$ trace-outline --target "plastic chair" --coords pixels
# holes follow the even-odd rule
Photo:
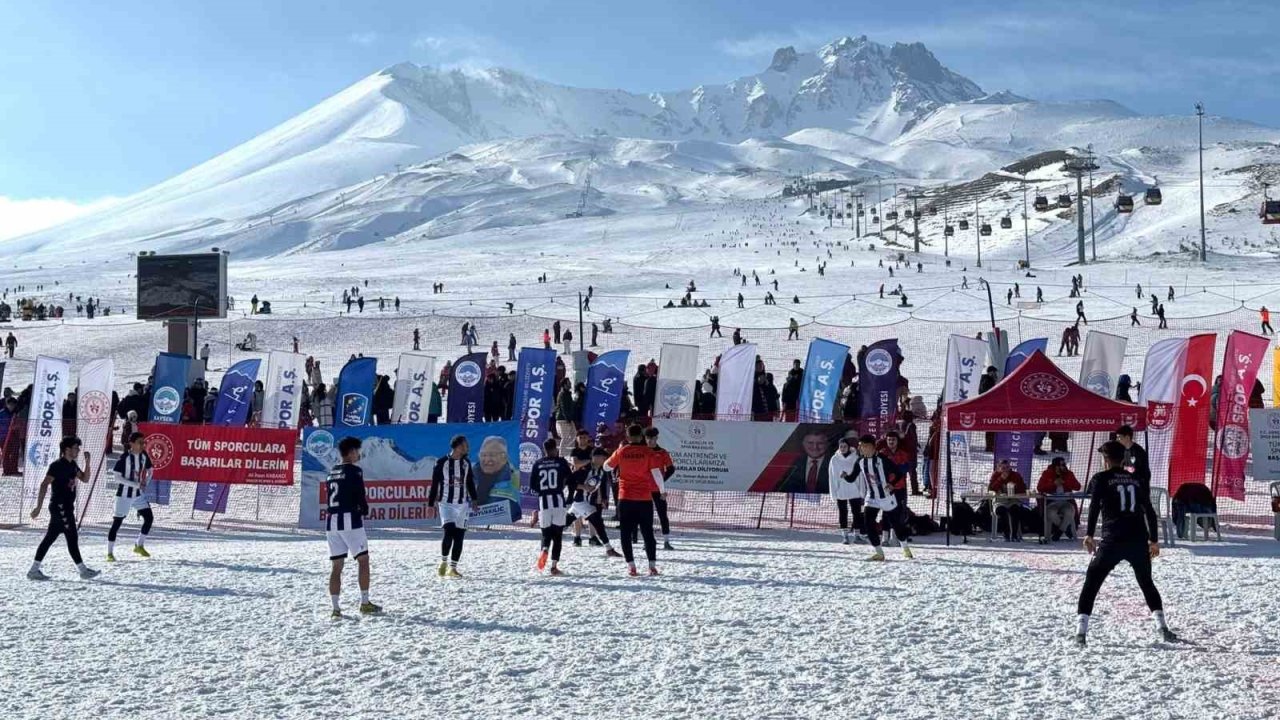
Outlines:
[[[1175,525],[1172,518],[1172,500],[1166,488],[1151,488],[1152,503],[1155,508],[1163,533],[1165,546],[1175,547],[1177,534]]]

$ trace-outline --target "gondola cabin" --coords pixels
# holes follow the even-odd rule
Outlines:
[[[889,221],[897,221],[899,216],[897,210],[892,210],[885,214],[885,218]]]
[[[1115,204],[1116,211],[1123,214],[1132,213],[1134,209],[1134,204],[1132,196],[1123,194],[1120,194],[1117,198]]]
[[[1012,222],[1011,217],[1007,216],[1000,219],[1000,227],[1003,229],[1011,229],[1013,226]]]
[[[930,216],[935,216],[939,213],[936,206],[932,206],[929,208],[929,212]]]
[[[963,231],[969,229],[969,223],[966,219],[959,220],[959,229]]]
[[[913,215],[912,210],[905,210],[903,216],[904,214],[904,219],[912,219]]]
[[[952,237],[955,233],[955,227],[949,224],[944,227],[944,236],[948,237]]]
[[[1280,224],[1280,201],[1272,200],[1266,200],[1262,205],[1260,212],[1260,216],[1263,224]]]
[[[1046,212],[1049,208],[1049,203],[1046,196],[1036,196],[1032,207],[1038,212]]]
[[[1057,207],[1061,209],[1070,209],[1072,201],[1069,194],[1060,194],[1057,199]]]
[[[1144,205],[1158,205],[1162,204],[1162,194],[1159,188],[1150,188],[1145,191],[1144,200]]]
[[[992,233],[992,226],[988,223],[983,223],[980,227],[979,232],[981,236],[990,236]]]

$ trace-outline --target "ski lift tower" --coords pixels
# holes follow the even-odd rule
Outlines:
[[[1083,178],[1099,168],[1093,161],[1091,156],[1075,156],[1066,160],[1062,167],[1062,171],[1075,178],[1077,183],[1076,207],[1077,219],[1077,260],[1080,265],[1086,264],[1085,243],[1085,231],[1083,209]]]

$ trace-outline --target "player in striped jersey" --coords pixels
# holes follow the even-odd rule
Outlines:
[[[587,471],[591,463],[594,450],[589,432],[584,429],[577,431],[574,444],[570,451],[568,459],[573,469],[573,474],[570,479],[571,487],[579,485],[585,479]],[[574,528],[574,546],[581,546],[582,542],[581,534],[584,516],[579,515],[571,521]],[[591,545],[600,545],[594,534],[591,537]]]
[[[668,551],[675,550],[668,539],[670,528],[667,510],[668,505],[664,495],[665,489],[665,481],[671,478],[675,471],[674,463],[669,453],[658,444],[659,429],[651,426],[645,430],[646,445],[653,451],[660,465],[663,481],[659,483],[658,491],[653,493],[652,498],[658,518],[663,541],[663,549]]]
[[[618,469],[618,511],[623,552],[631,576],[637,575],[632,549],[632,534],[638,529],[643,538],[645,553],[649,563],[649,575],[659,575],[656,563],[656,542],[652,526],[654,512],[652,495],[659,490],[662,477],[660,459],[646,444],[641,426],[634,424],[627,428],[627,443],[618,447],[605,463],[605,469]]]
[[[551,562],[550,575],[557,576],[564,574],[557,568],[562,546],[563,531],[567,521],[565,493],[573,470],[567,461],[558,454],[558,442],[553,438],[548,438],[544,443],[545,456],[535,462],[530,472],[530,487],[538,495],[539,507],[539,522],[541,530],[541,544],[536,567],[540,571],[546,567],[549,549]]]
[[[151,555],[145,548],[145,541],[153,524],[153,514],[145,495],[145,488],[150,481],[153,468],[152,460],[144,448],[143,433],[133,432],[129,438],[128,451],[120,456],[112,470],[117,479],[116,496],[112,523],[108,533],[107,563],[115,562],[114,549],[119,529],[132,508],[143,522],[132,552],[147,559]]]
[[[332,605],[332,617],[341,618],[340,599],[343,567],[348,556],[354,557],[358,565],[358,580],[361,596],[360,613],[365,614],[377,614],[383,609],[371,602],[369,597],[370,573],[367,536],[362,520],[368,513],[362,470],[358,464],[362,443],[358,438],[346,437],[339,442],[338,447],[342,462],[332,468],[326,482],[326,535],[331,563],[329,589]]]
[[[434,467],[431,487],[428,502],[429,507],[439,507],[439,514],[444,535],[442,541],[442,559],[438,569],[440,577],[462,577],[456,568],[461,557],[467,522],[470,512],[477,507],[477,493],[469,454],[469,443],[465,436],[458,435],[451,438],[449,454],[438,459]]]
[[[571,490],[573,500],[568,518],[571,521],[585,521],[592,529],[594,544],[603,545],[606,549],[605,557],[623,557],[611,546],[603,519],[602,512],[608,501],[608,492],[613,480],[613,472],[604,468],[604,464],[609,455],[608,451],[601,447],[595,447],[591,453],[590,465],[573,476]]]
[[[885,558],[881,545],[881,531],[876,521],[882,512],[886,524],[890,524],[903,549],[904,558],[913,559],[913,554],[908,542],[910,538],[903,511],[893,493],[891,487],[894,475],[887,460],[876,452],[876,440],[870,434],[859,437],[858,448],[860,457],[855,467],[854,480],[865,482],[866,496],[864,514],[864,529],[875,551],[868,560],[882,562]]]

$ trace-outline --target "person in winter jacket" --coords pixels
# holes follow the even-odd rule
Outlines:
[[[831,457],[828,466],[828,471],[830,494],[837,502],[838,520],[844,544],[850,544],[850,529],[853,529],[854,541],[862,542],[862,520],[866,483],[855,471],[858,456],[853,450],[851,438],[843,437],[839,440],[837,452]]]
[[[993,502],[994,511],[997,516],[1008,516],[1004,536],[1007,541],[1021,537],[1020,529],[1026,509],[1018,499],[1001,499],[1001,496],[1018,496],[1027,494],[1027,487],[1022,475],[1012,468],[1010,460],[1004,459],[999,462],[996,472],[992,473],[987,489],[996,496]]]
[[[1081,492],[1081,485],[1071,470],[1067,468],[1065,458],[1056,456],[1042,474],[1037,484],[1036,492],[1047,495]],[[1056,541],[1065,535],[1073,540],[1075,536],[1077,506],[1074,500],[1067,498],[1048,498],[1044,504],[1052,539]]]

